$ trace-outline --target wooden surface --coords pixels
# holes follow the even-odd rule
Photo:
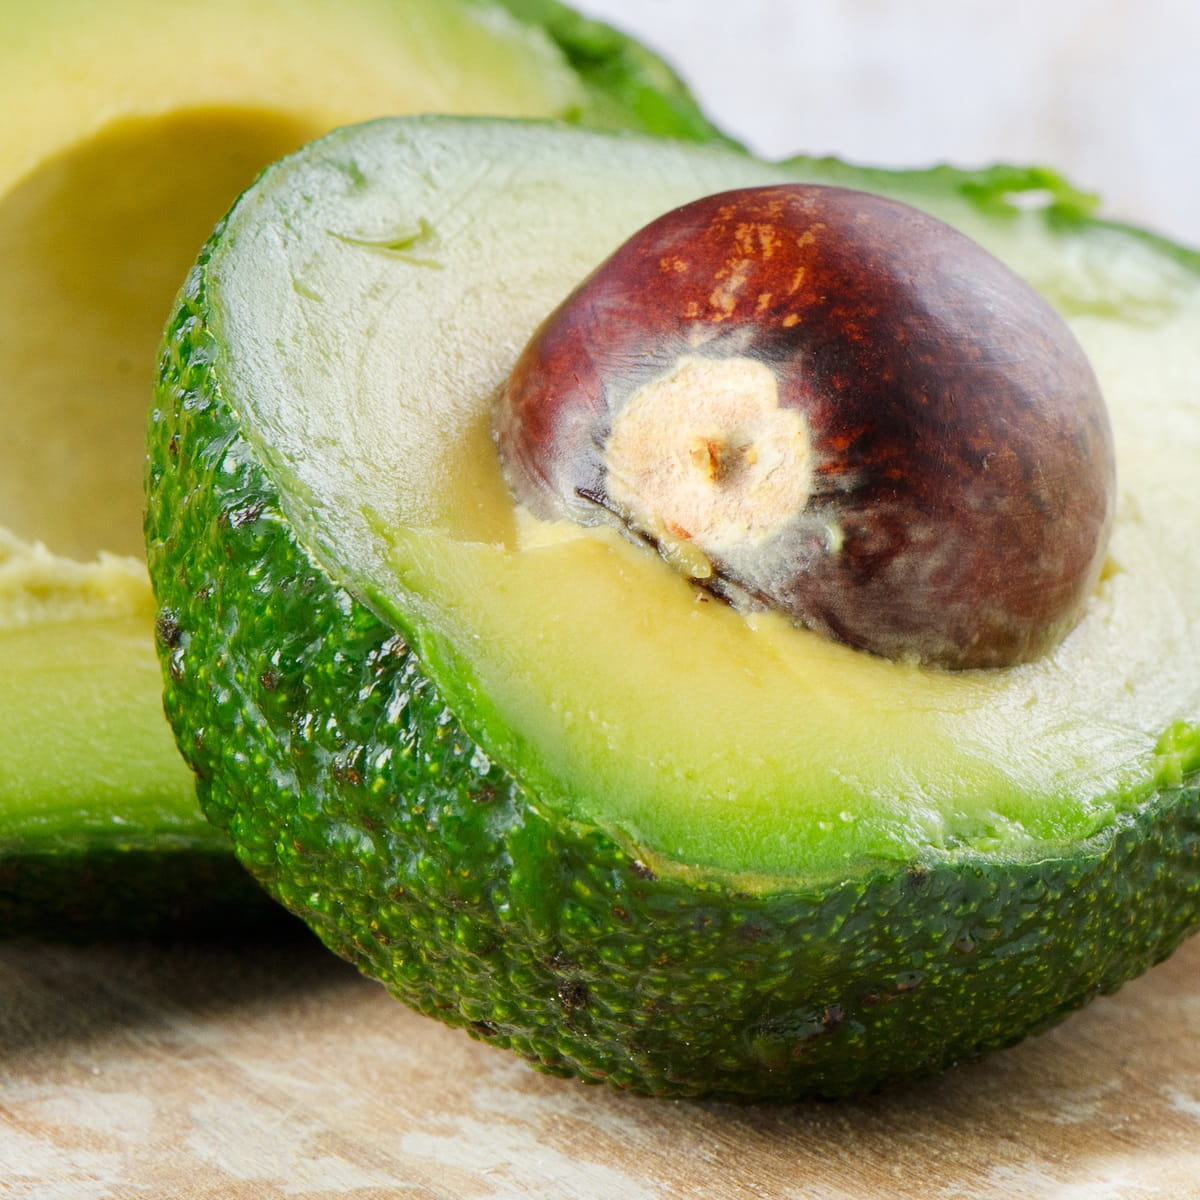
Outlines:
[[[351,1198],[355,1200],[500,1200],[539,1196],[553,1200],[871,1200],[875,1197],[970,1200],[1054,1197],[1058,1200],[1182,1200],[1200,1196],[1200,939],[1114,997],[1102,999],[1047,1035],[909,1090],[851,1103],[762,1108],[652,1101],[537,1075],[516,1059],[411,1013],[304,937],[269,945],[207,946],[116,944],[79,948],[27,943],[0,946],[0,1197],[28,1200]]]

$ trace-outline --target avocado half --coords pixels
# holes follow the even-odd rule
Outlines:
[[[877,173],[809,159],[769,165],[738,152],[522,122],[426,119],[377,122],[335,133],[271,169],[240,200],[190,273],[167,333],[150,436],[148,547],[168,712],[210,818],[229,831],[248,869],[327,943],[416,1008],[522,1054],[543,1069],[663,1095],[785,1099],[862,1091],[1010,1043],[1161,960],[1200,922],[1200,563],[1190,549],[1200,440],[1200,257],[1087,215],[1084,201],[1044,171]],[[882,660],[766,617],[708,602],[657,556],[610,534],[519,517],[505,487],[489,428],[492,402],[530,333],[584,275],[648,219],[703,194],[782,179],[834,183],[898,197],[960,227],[1014,267],[1062,312],[1090,355],[1111,408],[1121,489],[1109,560],[1082,622],[1049,656],[1015,668],[946,673]]]
[[[8,115],[0,142],[0,372],[0,662],[0,934],[43,927],[97,928],[103,912],[124,930],[210,904],[214,873],[242,903],[248,889],[223,836],[205,823],[161,712],[161,684],[152,645],[153,603],[141,558],[143,432],[158,341],[179,280],[221,215],[264,164],[337,125],[385,113],[431,110],[563,117],[689,137],[717,136],[667,67],[637,44],[548,0],[207,0],[201,7],[176,0],[122,0],[102,5],[70,0],[0,0],[0,99]]]

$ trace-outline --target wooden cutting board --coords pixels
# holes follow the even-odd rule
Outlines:
[[[0,1196],[7,1200],[251,1200],[511,1200],[522,1196],[556,1200],[867,1200],[916,1196],[924,1200],[1183,1200],[1200,1196],[1200,939],[1114,997],[1103,998],[1048,1034],[917,1087],[851,1103],[764,1107],[653,1101],[538,1075],[514,1058],[409,1012],[303,935],[268,944],[70,947],[25,943],[0,946]]]

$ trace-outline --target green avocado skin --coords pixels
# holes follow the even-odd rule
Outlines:
[[[1145,970],[1173,950],[1196,925],[1200,907],[1200,791],[1195,777],[1159,793],[1091,839],[1031,863],[972,856],[931,868],[877,862],[832,887],[785,880],[766,890],[711,872],[653,873],[604,832],[565,820],[485,757],[430,683],[409,635],[386,625],[314,565],[280,514],[274,489],[221,396],[218,351],[205,327],[206,251],[189,279],[166,338],[150,432],[148,554],[160,608],[158,640],[166,681],[166,707],[210,818],[230,832],[243,862],[272,895],[308,922],[326,943],[416,1009],[519,1053],[545,1071],[667,1096],[782,1101],[860,1093],[1012,1043]]]
[[[590,126],[622,128],[635,127],[652,134],[684,140],[733,142],[707,119],[683,81],[661,57],[617,29],[579,14],[557,0],[499,0],[520,22],[543,29],[577,73],[588,92],[588,110],[576,115]]]

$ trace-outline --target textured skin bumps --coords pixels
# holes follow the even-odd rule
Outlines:
[[[1164,958],[1194,927],[1200,906],[1200,795],[1195,778],[1154,796],[1085,843],[1042,847],[1035,862],[972,854],[932,863],[865,862],[859,874],[833,885],[819,879],[748,880],[679,866],[653,873],[638,859],[638,849],[562,814],[557,797],[532,795],[479,747],[442,700],[414,650],[420,631],[392,629],[324,574],[280,515],[276,491],[223,398],[220,357],[206,326],[206,256],[201,257],[168,330],[150,426],[148,556],[156,588],[167,710],[209,816],[230,831],[247,868],[331,947],[418,1010],[520,1053],[542,1069],[661,1095],[783,1100],[860,1092],[1011,1043]]]

